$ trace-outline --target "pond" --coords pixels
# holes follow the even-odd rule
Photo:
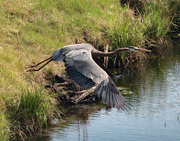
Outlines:
[[[110,108],[100,105],[95,104],[83,106],[76,107],[69,109],[67,117],[62,121],[56,123],[55,127],[45,130],[43,134],[34,137],[30,137],[29,140],[46,141],[101,141],[145,141],[159,141],[180,140],[180,52],[179,47],[176,47],[173,52],[163,55],[159,58],[152,59],[142,67],[140,69],[126,70],[122,72],[123,76],[122,80],[116,82],[117,86],[122,86],[120,87],[126,88],[128,94],[123,94],[134,106],[128,111],[122,111],[115,108]]]

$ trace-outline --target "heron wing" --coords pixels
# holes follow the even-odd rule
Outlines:
[[[84,89],[88,89],[92,87],[97,83],[99,84],[101,82],[106,78],[108,77],[107,73],[100,67],[96,64],[92,58],[91,51],[90,49],[74,49],[74,50],[67,52],[64,54],[65,58],[64,60],[66,68],[67,73],[71,79],[72,79]]]
[[[115,76],[106,68],[101,59],[97,56],[92,56],[94,61],[105,71],[106,71],[106,72],[111,78],[115,78],[117,76]]]
[[[110,105],[112,107],[117,107],[115,108],[126,110],[127,107],[128,109],[131,104],[120,94],[120,93],[115,86],[115,85],[111,78],[109,76],[108,78],[104,80],[98,85],[96,87],[94,91],[94,93],[98,95],[98,98],[102,100],[105,104]]]
[[[87,44],[88,45],[82,45],[85,47],[81,47],[79,44],[77,48],[76,47],[77,45],[72,46],[71,45],[69,49],[68,46],[64,48],[61,49],[65,50],[61,52],[63,52],[64,60],[66,68],[67,73],[71,79],[72,79],[84,89],[88,89],[98,84],[95,89],[94,93],[97,94],[100,99],[105,103],[111,106],[111,107],[115,107],[120,108],[124,110],[129,104],[126,100],[120,93],[115,86],[114,82],[112,80],[108,75],[101,67],[97,65],[95,61],[93,60],[91,52],[93,47]]]

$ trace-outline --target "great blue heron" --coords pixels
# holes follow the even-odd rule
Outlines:
[[[124,48],[119,48],[112,52],[105,53],[97,50],[92,45],[88,44],[75,44],[73,45],[69,45],[62,48],[54,51],[52,55],[52,56],[37,64],[29,67],[32,68],[28,71],[38,71],[50,62],[54,60],[54,61],[59,62],[64,61],[66,69],[68,76],[84,89],[87,90],[93,87],[95,87],[94,92],[98,97],[101,100],[106,104],[111,106],[112,107],[116,107],[124,110],[125,109],[130,105],[128,101],[122,96],[115,86],[115,84],[106,71],[105,71],[93,60],[93,56],[97,56],[102,57],[111,56],[121,52],[132,52],[137,51],[150,52],[150,50],[148,50],[141,48],[134,47],[132,46]],[[43,66],[37,69],[32,67],[36,67],[44,62],[46,62]]]

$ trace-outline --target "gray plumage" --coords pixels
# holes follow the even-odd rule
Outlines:
[[[115,55],[121,52],[134,52],[138,51],[145,52],[150,52],[152,51],[142,48],[140,48],[131,46],[123,48],[119,48],[111,52],[104,53],[95,49],[92,45],[88,44],[77,44],[73,45],[69,45],[62,48],[53,52],[53,55],[46,59],[36,64],[32,65],[26,68],[31,68],[27,71],[38,71],[48,64],[49,63],[54,60],[54,61],[58,62],[65,61],[66,71],[70,78],[72,79],[84,89],[89,89],[92,87],[96,86],[94,93],[97,94],[98,98],[102,100],[105,103],[111,106],[112,107],[116,107],[124,110],[124,109],[128,108],[131,104],[129,104],[116,88],[114,83],[110,77],[109,76],[116,78],[119,78],[119,76],[117,77],[113,75],[98,61],[97,57],[102,57]],[[41,65],[39,64],[44,64],[40,67],[38,68],[34,68]],[[96,60],[96,62],[93,60],[92,55]]]
[[[72,79],[79,85],[84,89],[89,89],[94,86],[97,85],[94,91],[94,92],[98,97],[100,99],[106,104],[112,106],[110,107],[115,107],[120,108],[124,110],[129,104],[126,100],[120,93],[115,86],[114,82],[112,80],[106,72],[99,66],[95,62],[92,57],[93,52],[95,49],[92,45],[88,44],[74,44],[76,45],[72,45],[66,46],[60,49],[53,52],[52,59],[57,62],[64,61],[66,67],[66,71],[70,78]]]

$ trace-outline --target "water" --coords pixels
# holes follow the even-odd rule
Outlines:
[[[125,70],[123,73],[124,78],[120,81],[116,82],[117,84],[127,88],[129,90],[133,93],[123,95],[135,106],[127,112],[115,109],[116,108],[108,108],[101,105],[88,105],[84,108],[80,107],[71,109],[66,119],[56,124],[54,128],[48,129],[44,134],[33,137],[29,140],[56,141],[126,141],[168,141],[172,140],[173,141],[180,140],[180,54],[179,49],[177,49],[168,55],[165,55],[160,58],[152,59],[147,65],[142,67],[138,70],[134,69],[129,71]]]

